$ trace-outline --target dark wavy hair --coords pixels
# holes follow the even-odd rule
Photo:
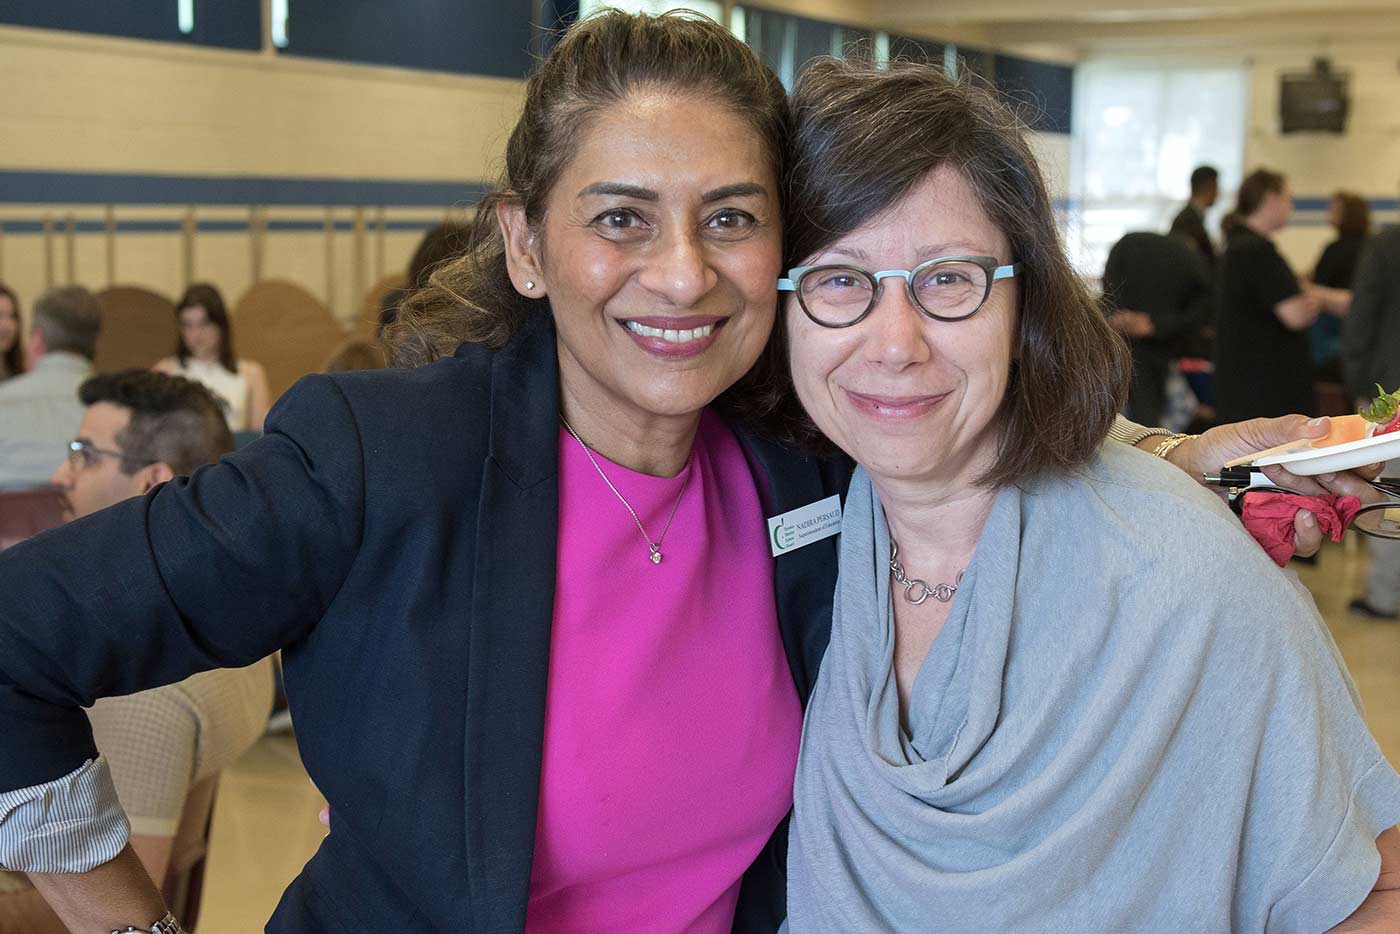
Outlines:
[[[1340,208],[1337,229],[1340,236],[1344,238],[1364,238],[1370,234],[1372,225],[1369,206],[1364,197],[1352,192],[1338,191],[1332,196]]]
[[[114,438],[122,453],[121,471],[129,475],[153,463],[166,463],[176,474],[188,475],[201,465],[215,461],[234,447],[221,402],[204,386],[192,380],[142,369],[133,369],[89,378],[79,387],[79,399],[86,407],[102,401],[130,410],[130,421]]]
[[[1010,241],[1010,260],[1021,264],[1016,356],[1004,405],[1005,429],[997,459],[980,482],[989,485],[1014,484],[1046,469],[1069,469],[1087,461],[1103,441],[1126,395],[1130,366],[1126,345],[1108,326],[1097,303],[1069,263],[1058,232],[1048,192],[1020,121],[992,92],[969,79],[951,80],[937,67],[898,63],[883,71],[864,63],[823,58],[805,69],[793,92],[794,142],[784,194],[787,266],[794,266],[873,219],[909,194],[937,167],[954,167],[970,185],[985,213]],[[782,436],[809,446],[821,436],[797,403],[788,368],[785,316],[782,312],[762,365],[766,371],[765,420]]]
[[[210,321],[218,327],[221,333],[219,358],[221,365],[231,373],[238,374],[237,361],[234,349],[231,324],[222,295],[216,287],[208,283],[194,283],[188,287],[175,306],[175,315],[178,330],[181,313],[185,310],[197,306],[203,307]],[[177,331],[177,344],[175,353],[182,367],[187,364],[190,353],[182,334]]]
[[[510,282],[496,208],[501,203],[519,203],[532,227],[542,222],[548,196],[576,149],[576,143],[594,116],[619,104],[641,88],[698,95],[729,108],[757,131],[773,164],[775,178],[782,179],[790,122],[786,93],[779,79],[750,48],[719,24],[695,13],[671,12],[656,16],[606,11],[575,24],[527,80],[523,110],[508,142],[503,173],[494,191],[479,203],[462,254],[433,268],[426,285],[404,298],[395,321],[386,324],[381,337],[391,366],[415,366],[452,353],[463,341],[501,348],[531,314],[548,314],[547,300],[521,297]]]
[[[12,306],[16,319],[16,332],[14,342],[12,346],[0,353],[0,381],[19,374],[23,368],[22,336],[20,327],[21,321],[21,307],[18,297],[15,292],[3,283],[0,283],[0,297],[8,298]]]

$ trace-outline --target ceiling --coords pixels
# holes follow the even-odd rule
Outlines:
[[[952,33],[981,37],[997,44],[1056,44],[1082,51],[1185,46],[1196,48],[1239,49],[1243,43],[1252,46],[1314,44],[1323,49],[1330,43],[1363,42],[1371,43],[1400,42],[1400,0],[1224,0],[1215,3],[1204,0],[1055,0],[1046,3],[1027,0],[869,0],[870,18],[890,29],[933,35]]]

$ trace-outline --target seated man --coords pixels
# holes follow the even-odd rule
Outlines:
[[[246,668],[208,671],[172,685],[123,697],[102,699],[88,711],[98,749],[110,764],[117,793],[131,823],[131,844],[156,883],[165,879],[173,839],[190,788],[237,760],[263,733],[272,703],[273,676],[270,658]],[[232,439],[218,402],[200,385],[178,377],[136,370],[89,378],[77,392],[85,409],[67,458],[51,476],[63,497],[65,519],[75,519],[146,491],[176,475],[187,474],[233,449]],[[20,893],[28,887],[23,877],[0,872],[0,932],[21,901],[39,903],[35,892]]]
[[[100,307],[95,297],[81,286],[50,289],[36,301],[26,351],[30,371],[0,384],[0,490],[30,488],[46,484],[54,463],[83,416],[77,396],[78,387],[91,373],[100,324]]]

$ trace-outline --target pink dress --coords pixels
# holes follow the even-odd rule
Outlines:
[[[791,791],[801,727],[801,711],[778,630],[764,518],[752,472],[738,441],[718,417],[706,411],[695,439],[688,483],[663,546],[663,562],[654,565],[631,515],[604,482],[572,436],[560,429],[558,562],[538,820],[527,922],[527,932],[729,932],[741,877],[791,807]],[[661,532],[685,477],[656,478],[632,472],[598,456],[598,464],[636,511],[652,538]]]

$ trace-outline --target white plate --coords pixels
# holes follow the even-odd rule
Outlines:
[[[1285,465],[1294,475],[1309,476],[1346,470],[1383,462],[1400,457],[1400,431],[1340,444],[1319,448],[1307,447],[1301,450],[1264,457],[1253,462],[1254,466]]]

